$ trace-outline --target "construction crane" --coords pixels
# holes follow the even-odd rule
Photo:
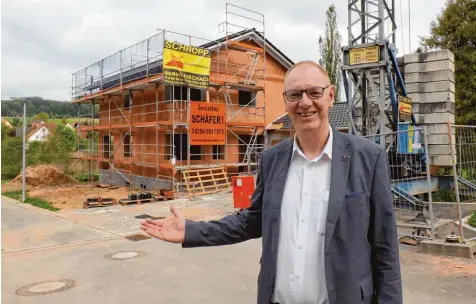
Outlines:
[[[395,43],[397,26],[395,20],[395,0],[392,0],[390,7],[387,0],[348,0],[348,46],[343,48],[343,76],[345,93],[349,106],[350,132],[361,135],[375,135],[392,131],[398,131],[398,123],[416,123],[412,114],[403,116],[399,108],[401,101],[406,102],[407,93],[403,79],[398,67]],[[388,20],[392,24],[387,34],[385,25]]]
[[[407,96],[407,92],[396,55],[397,51],[395,43],[397,27],[395,19],[395,0],[348,0],[348,46],[342,48],[343,54],[343,64],[342,68],[344,88],[348,106],[348,114],[350,126],[349,133],[365,136],[386,148],[388,156],[392,180],[392,191],[394,195],[394,204],[396,208],[413,210],[418,213],[417,218],[426,221],[424,213],[429,206],[428,202],[421,197],[417,197],[414,190],[422,183],[426,182],[428,177],[422,173],[427,172],[425,152],[413,113],[411,99]]]
[[[396,55],[397,51],[395,44],[397,27],[395,19],[395,0],[391,0],[390,5],[388,0],[348,0],[348,46],[343,47],[343,64],[342,68],[344,88],[348,105],[348,111],[350,127],[349,132],[355,134],[372,137],[378,143],[384,146],[392,143],[385,142],[385,138],[382,134],[401,131],[407,131],[417,125],[412,110],[411,101],[408,97],[403,78],[399,68]],[[409,139],[404,132],[398,135],[398,151],[403,162],[425,164],[420,161],[424,155],[424,148],[421,144],[419,133],[415,132],[414,138]],[[409,146],[400,141],[412,140],[413,149],[404,149]],[[422,167],[411,168],[421,172]],[[386,24],[390,24],[389,29],[386,28]]]

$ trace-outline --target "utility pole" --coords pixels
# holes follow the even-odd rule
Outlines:
[[[23,143],[22,160],[23,164],[22,173],[22,197],[21,202],[24,203],[25,201],[26,180],[25,172],[26,170],[26,101],[24,101],[23,114]]]

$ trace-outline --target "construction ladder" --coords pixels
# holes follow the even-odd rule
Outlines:
[[[258,134],[257,129],[255,126],[253,132],[251,139],[247,146],[246,153],[243,159],[243,163],[251,163],[251,154],[254,150],[254,148],[256,144]]]

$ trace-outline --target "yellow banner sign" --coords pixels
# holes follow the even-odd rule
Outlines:
[[[364,64],[369,63],[375,63],[379,62],[379,46],[374,46],[370,47],[362,48],[351,49],[350,52],[350,65]]]
[[[407,122],[411,121],[412,109],[412,102],[411,98],[403,96],[399,96],[398,99],[399,117],[399,121],[402,122]]]
[[[211,51],[207,49],[186,45],[171,41],[166,40],[164,44],[163,57],[163,77],[165,85],[179,85],[203,89],[208,88],[211,60]]]
[[[189,125],[190,135],[190,145],[225,145],[226,141],[226,107],[224,103],[214,103],[194,102],[190,102],[190,121]]]

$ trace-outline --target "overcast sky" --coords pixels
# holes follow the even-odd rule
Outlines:
[[[71,74],[109,55],[149,37],[157,33],[157,29],[161,28],[205,38],[214,39],[221,37],[217,25],[225,20],[225,1],[211,0],[61,0],[1,0],[1,93],[2,99],[25,96],[40,96],[44,98],[68,101],[70,97]],[[325,31],[325,11],[332,2],[336,3],[339,28],[343,38],[343,45],[347,45],[347,0],[318,0],[310,1],[268,0],[264,1],[244,0],[237,0],[232,3],[265,14],[266,30],[266,37],[294,61],[306,59],[316,60],[319,58],[317,37]],[[418,36],[428,35],[430,22],[434,20],[444,5],[445,0],[420,0],[411,2],[411,45],[413,51],[418,47]],[[398,33],[397,40],[399,55],[409,52],[408,17],[408,0],[396,0]],[[400,4],[402,8],[403,28],[401,23]],[[402,30],[404,35],[404,43],[402,46]]]

